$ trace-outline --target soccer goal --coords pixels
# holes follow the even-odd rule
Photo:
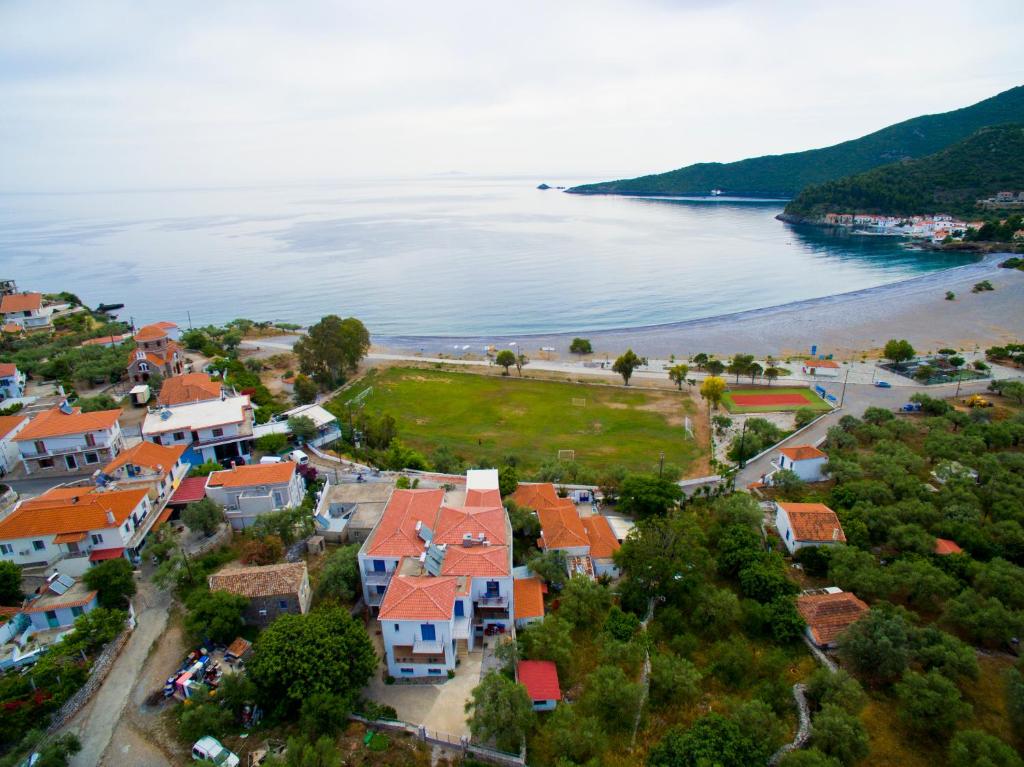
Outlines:
[[[691,439],[693,439],[694,435],[692,427],[692,422],[690,416],[684,416],[684,427],[686,432]]]
[[[571,449],[565,450],[560,449],[558,452],[558,461],[575,461],[575,451]]]
[[[572,397],[572,405],[576,407],[586,407],[586,398],[580,398]]]

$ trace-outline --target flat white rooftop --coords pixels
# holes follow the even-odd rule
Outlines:
[[[245,418],[245,409],[251,404],[247,395],[238,395],[215,400],[177,405],[147,413],[141,432],[145,435],[157,434],[178,430],[193,430],[243,422]]]
[[[467,477],[466,486],[466,490],[491,490],[499,488],[498,473],[498,469],[472,469],[465,472]]]

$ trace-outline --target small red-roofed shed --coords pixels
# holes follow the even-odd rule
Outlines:
[[[519,681],[526,689],[532,701],[534,710],[553,710],[561,697],[556,664],[550,661],[539,661],[525,660],[518,663],[517,670],[517,676]]]

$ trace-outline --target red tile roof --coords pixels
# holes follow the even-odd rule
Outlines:
[[[83,413],[80,408],[73,408],[71,414],[63,413],[58,406],[39,414],[15,437],[15,441],[30,441],[50,437],[71,435],[94,431],[108,430],[115,425],[123,411],[119,409]]]
[[[0,378],[5,377],[13,377],[17,372],[17,366],[13,363],[0,362]]]
[[[109,474],[127,464],[155,469],[160,466],[165,476],[186,450],[187,446],[164,446],[144,441],[120,453],[116,458],[103,467],[103,472]]]
[[[167,337],[167,329],[157,324],[150,324],[140,328],[134,335],[135,341],[152,341],[161,339]]]
[[[482,532],[486,540],[493,544],[502,545],[508,544],[506,526],[506,514],[502,506],[495,508],[461,508],[441,507],[436,520],[428,526],[434,527],[434,543],[461,544],[464,534],[469,533],[476,539]]]
[[[536,510],[551,508],[559,505],[560,500],[554,485],[550,483],[537,483],[535,484],[519,484],[516,491],[508,498],[519,506]]]
[[[517,674],[519,681],[526,689],[532,701],[561,700],[561,695],[558,677],[557,668],[554,662],[548,661],[525,660],[518,663]]]
[[[794,539],[798,541],[827,542],[846,542],[846,537],[836,514],[825,505],[818,503],[797,503],[781,502],[777,505],[787,514]]]
[[[35,600],[35,603],[29,602],[24,608],[24,613],[33,613],[42,612],[59,609],[70,609],[76,607],[82,607],[95,599],[98,593],[97,591],[89,591],[79,597],[62,600],[55,593],[48,593],[46,601]]]
[[[23,415],[12,415],[8,416],[0,416],[0,439],[4,438],[20,424],[28,419],[28,417]]]
[[[192,402],[206,401],[219,398],[222,391],[222,382],[214,382],[208,374],[202,373],[191,373],[164,379],[158,398],[159,405],[175,405]]]
[[[511,565],[508,546],[475,546],[465,547],[458,544],[447,548],[440,574],[447,576],[494,577],[509,576],[511,572]]]
[[[457,577],[445,577],[396,575],[391,580],[379,611],[378,619],[399,621],[408,620],[423,620],[427,621],[450,620],[453,616],[457,582]]]
[[[393,492],[377,526],[373,532],[367,546],[366,553],[370,555],[394,557],[417,556],[424,550],[425,544],[416,531],[416,523],[420,522],[428,527],[433,525],[444,496],[443,489],[432,489],[414,490],[400,489]]]
[[[212,472],[209,476],[207,485],[211,487],[246,487],[260,485],[289,483],[292,479],[296,470],[296,463],[289,461],[282,461],[277,463],[244,465],[228,470]]]
[[[307,575],[307,568],[304,562],[261,566],[231,567],[209,576],[209,588],[214,591],[225,591],[248,598],[298,594]]]
[[[820,458],[828,458],[827,454],[815,447],[810,445],[801,445],[797,446],[780,448],[779,452],[794,461],[810,460]]]
[[[542,538],[545,548],[572,548],[584,546],[589,546],[590,542],[585,528],[573,503],[567,499],[559,499],[566,502],[558,507],[537,510],[542,530]]]
[[[805,362],[805,367],[818,368],[827,368],[834,369],[840,367],[839,363],[832,360],[809,360]]]
[[[176,504],[182,504],[195,502],[204,499],[207,477],[189,477],[182,480],[179,486],[170,499],[170,503]]]
[[[112,344],[115,345],[119,344],[130,338],[130,336],[119,334],[114,334],[85,340],[80,345],[81,347]]]
[[[610,525],[605,517],[600,515],[594,515],[581,518],[590,543],[590,557],[601,559],[609,558],[621,547],[612,530]]]
[[[29,311],[38,311],[42,305],[42,294],[38,293],[21,293],[7,295],[0,299],[0,313],[15,313]]]
[[[816,644],[821,645],[831,644],[842,632],[868,612],[868,606],[853,594],[847,591],[834,594],[818,594],[802,595],[797,598],[797,609],[806,622]]]
[[[97,491],[90,487],[54,488],[36,498],[24,501],[10,514],[0,522],[0,539],[7,540],[27,537],[105,529],[120,526],[147,495],[147,489]],[[107,511],[113,513],[114,523],[108,521]]]
[[[464,502],[464,506],[469,507],[502,507],[502,501],[499,489],[468,489],[466,492],[466,498]]]
[[[543,596],[546,591],[546,586],[539,578],[532,577],[513,580],[514,606],[515,619],[543,617],[545,613]]]
[[[943,556],[962,553],[963,549],[955,542],[948,539],[936,538],[934,550],[935,554]]]

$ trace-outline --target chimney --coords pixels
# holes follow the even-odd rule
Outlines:
[[[115,525],[116,521],[114,515],[112,511],[108,510],[106,513],[107,522],[111,525]]]

